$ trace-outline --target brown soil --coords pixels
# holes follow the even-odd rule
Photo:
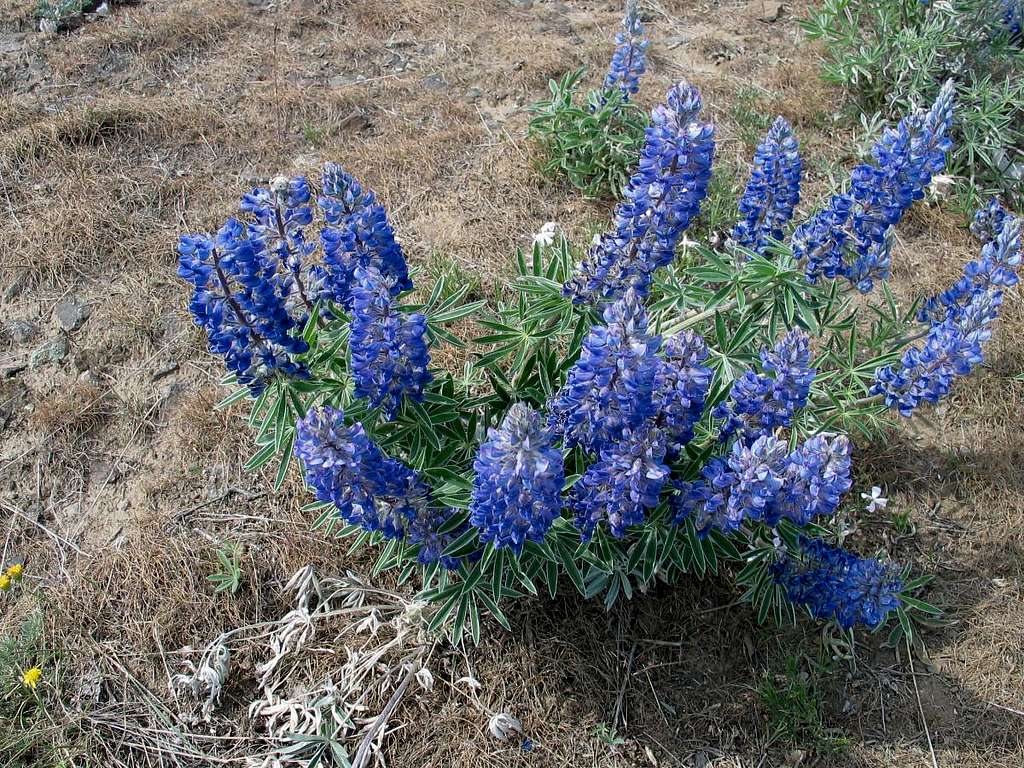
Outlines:
[[[298,508],[308,500],[296,476],[274,495],[267,475],[242,472],[251,445],[242,406],[215,413],[221,370],[186,314],[187,288],[174,276],[176,235],[218,226],[247,188],[278,173],[310,173],[326,160],[339,161],[383,198],[412,263],[444,257],[491,286],[508,274],[511,256],[548,219],[579,236],[608,217],[610,208],[539,177],[525,137],[526,106],[543,95],[548,79],[585,64],[596,80],[610,54],[621,3],[602,0],[297,0],[149,1],[113,7],[112,15],[48,39],[34,30],[30,0],[0,0],[0,292],[0,486],[5,562],[26,558],[30,585],[44,597],[49,639],[65,649],[61,664],[72,682],[96,659],[112,653],[159,697],[167,698],[161,650],[201,645],[237,623],[280,614],[279,590],[293,570],[313,560],[329,572],[367,566],[310,529]],[[855,671],[838,661],[817,674],[824,726],[842,733],[850,745],[835,753],[774,739],[757,685],[784,671],[787,656],[818,658],[818,628],[804,621],[792,630],[759,627],[746,606],[726,607],[738,594],[727,578],[659,588],[609,612],[574,598],[522,601],[511,610],[512,632],[492,624],[459,664],[481,682],[479,705],[519,716],[536,747],[528,754],[487,735],[486,717],[443,684],[402,704],[383,750],[391,766],[568,765],[634,766],[931,765],[925,723],[939,764],[969,768],[1024,765],[1024,473],[1020,438],[1024,417],[1022,302],[1008,296],[988,364],[939,408],[880,444],[859,447],[857,491],[882,484],[894,510],[908,513],[914,532],[898,535],[888,514],[862,515],[858,525],[896,558],[937,577],[927,598],[942,606],[954,623],[925,633],[932,664],[917,663],[916,689],[907,661],[865,636]],[[842,98],[820,84],[815,55],[795,24],[801,3],[764,22],[766,3],[647,1],[653,61],[639,100],[648,107],[679,77],[699,84],[720,132],[720,159],[746,163],[751,152],[733,105],[753,91],[756,109],[790,117],[802,139],[813,191],[825,189],[829,165],[849,161],[856,133],[831,119]],[[902,227],[894,282],[901,296],[930,292],[949,283],[973,247],[955,213],[925,206]],[[243,541],[248,587],[234,598],[214,594],[208,582],[217,542]],[[55,307],[70,297],[88,306],[81,328],[62,330]],[[21,368],[49,340],[69,347],[57,363]],[[28,608],[28,600],[0,597],[8,630]],[[622,744],[611,747],[594,732],[617,715]],[[239,682],[227,694],[242,732],[246,691]],[[39,334],[17,342],[12,322],[31,322]]]

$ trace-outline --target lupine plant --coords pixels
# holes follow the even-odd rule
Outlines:
[[[801,190],[802,166],[792,128],[778,119],[757,151],[732,237],[717,251],[682,239],[706,195],[715,149],[715,127],[704,118],[698,89],[680,81],[652,113],[639,163],[610,226],[580,258],[567,239],[536,238],[531,251],[517,253],[515,282],[494,302],[463,302],[466,290],[437,283],[418,292],[381,202],[335,164],[325,165],[316,202],[307,180],[280,178],[242,198],[246,220],[232,219],[216,234],[181,237],[179,274],[194,285],[192,312],[238,388],[226,404],[250,395],[258,448],[249,469],[277,460],[279,485],[296,458],[315,497],[319,526],[379,549],[376,570],[397,569],[402,579],[420,575],[423,598],[438,604],[431,627],[479,639],[483,613],[508,626],[502,604],[513,597],[568,587],[608,605],[655,584],[732,569],[760,621],[793,619],[798,608],[849,633],[856,624],[876,630],[896,615],[892,639],[913,638],[913,623],[938,611],[913,595],[926,581],[893,563],[841,549],[852,481],[850,430],[869,435],[939,399],[980,363],[1004,290],[1015,285],[1021,257],[1020,222],[995,201],[979,212],[972,229],[981,241],[980,256],[948,290],[901,309],[888,289],[893,228],[946,162],[953,114],[952,85],[945,85],[932,107],[910,114],[880,138],[869,162],[854,167],[848,184],[797,225],[792,222]],[[431,365],[431,348],[467,344],[447,326],[457,319],[483,330],[472,342],[475,376]]]
[[[607,73],[600,88],[589,91],[580,105],[579,91],[587,71],[582,68],[568,73],[559,81],[549,81],[550,99],[532,105],[533,118],[530,123],[528,136],[536,140],[542,157],[541,170],[552,177],[562,175],[589,197],[613,196],[618,194],[629,179],[639,151],[643,145],[647,114],[633,103],[632,97],[638,94],[640,79],[646,70],[646,51],[650,41],[645,40],[635,1],[629,0],[621,28],[615,39],[616,47]]]
[[[1024,52],[1021,34],[1024,5],[1018,0],[824,0],[802,24],[809,37],[824,42],[823,78],[848,90],[860,112],[888,117],[907,111],[911,106],[933,100],[944,82],[951,77],[957,80],[956,97],[963,107],[955,130],[957,145],[951,153],[948,172],[964,183],[956,185],[969,211],[978,206],[976,202],[990,191],[1020,198],[1024,193],[1024,78]]]

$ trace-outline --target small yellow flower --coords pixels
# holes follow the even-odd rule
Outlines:
[[[22,563],[17,563],[10,566],[7,570],[5,575],[14,581],[18,581],[23,576],[24,567]]]
[[[4,591],[8,591],[11,586],[11,577],[5,573],[5,574],[0,575],[0,590]]]
[[[42,670],[38,667],[34,667],[25,671],[22,677],[22,681],[23,685],[33,690],[35,690],[42,675]]]

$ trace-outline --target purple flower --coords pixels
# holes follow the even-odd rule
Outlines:
[[[813,616],[820,619],[834,619],[845,630],[859,623],[873,629],[884,622],[889,613],[902,605],[900,594],[903,584],[899,571],[895,566],[870,558],[862,558],[821,541],[802,537],[800,541],[801,556],[787,555],[772,568],[775,581],[783,586],[792,602],[806,606]]]
[[[802,164],[793,130],[784,118],[778,117],[756,151],[750,179],[738,205],[741,218],[732,231],[732,241],[763,255],[767,247],[769,238],[779,241],[783,238],[783,229],[790,219],[800,198]]]
[[[577,304],[614,302],[632,288],[643,298],[649,291],[653,272],[673,261],[676,247],[706,197],[714,151],[714,129],[712,124],[697,122],[702,103],[697,89],[682,81],[667,93],[666,102],[653,110],[638,168],[624,192],[625,199],[616,209],[614,229],[600,238],[563,288],[563,293]]]
[[[508,411],[500,428],[489,430],[487,440],[481,445],[474,463],[475,478],[470,513],[470,523],[481,530],[480,539],[484,542],[492,541],[496,548],[510,547],[518,556],[526,540],[540,542],[562,510],[561,492],[564,482],[563,459],[561,452],[552,447],[550,436],[545,428],[540,414],[522,403],[516,403]]]
[[[615,88],[619,89],[625,99],[638,92],[640,78],[646,70],[646,50],[650,42],[645,40],[636,7],[635,2],[629,2],[622,23],[622,31],[616,35],[616,48],[602,88],[607,92]]]
[[[583,476],[573,487],[570,494],[570,504],[576,513],[576,524],[586,542],[592,537],[598,524],[604,522],[613,536],[623,538],[628,527],[642,523],[646,512],[657,505],[659,495],[670,471],[664,463],[666,448],[663,436],[654,428],[648,426],[635,431],[625,430],[619,442],[603,447],[599,460],[589,467]]]
[[[356,396],[368,399],[372,407],[380,407],[390,419],[398,412],[403,396],[422,401],[425,386],[433,379],[428,370],[429,360],[426,317],[418,313],[403,313],[394,305],[391,288],[393,283],[374,269],[358,267],[354,275],[356,282],[352,292],[352,316],[349,342]]]

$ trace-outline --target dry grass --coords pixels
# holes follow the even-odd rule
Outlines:
[[[524,107],[543,94],[546,79],[587,64],[595,82],[606,62],[620,10],[617,4],[577,0],[561,3],[299,0],[275,13],[239,1],[189,2],[116,6],[112,16],[45,43],[31,34],[0,82],[0,213],[7,223],[0,245],[0,275],[29,276],[28,287],[3,308],[6,315],[40,324],[40,339],[20,348],[7,339],[2,354],[20,357],[57,331],[51,308],[70,291],[94,308],[63,363],[0,382],[0,507],[9,518],[5,552],[30,559],[35,586],[44,586],[49,645],[64,649],[67,732],[104,764],[210,766],[192,753],[248,731],[243,705],[254,693],[253,659],[242,650],[214,733],[185,735],[176,757],[128,745],[175,712],[166,690],[167,667],[180,647],[208,642],[224,629],[281,614],[280,587],[295,569],[313,561],[327,573],[370,565],[314,531],[297,509],[307,498],[295,473],[279,495],[268,494],[270,471],[248,476],[240,468],[250,450],[242,407],[214,413],[220,373],[185,314],[186,291],[172,276],[175,233],[217,228],[252,181],[282,172],[311,173],[326,159],[341,161],[385,201],[410,260],[451,259],[489,295],[507,279],[512,254],[544,221],[556,220],[578,241],[610,212],[533,172]],[[481,647],[443,660],[435,690],[404,701],[383,744],[390,765],[699,765],[722,766],[794,765],[793,746],[772,739],[772,717],[755,692],[760,680],[776,678],[792,654],[818,659],[816,628],[760,629],[744,607],[722,609],[737,593],[725,579],[657,588],[612,612],[572,598],[522,601],[511,608],[512,633],[489,624]],[[863,516],[860,535],[937,578],[931,594],[958,623],[926,634],[934,665],[917,669],[921,704],[941,765],[1019,767],[1024,751],[1020,716],[1000,707],[1024,710],[1021,648],[1024,479],[1020,440],[1024,386],[1011,378],[1024,367],[1022,302],[1008,297],[988,367],[930,417],[857,452],[858,484],[885,486],[892,510],[907,511],[915,531],[901,536],[887,515]],[[797,7],[773,25],[758,21],[760,3],[713,3],[651,2],[654,59],[640,99],[649,105],[679,76],[698,82],[720,130],[720,157],[744,163],[750,154],[732,108],[741,87],[756,88],[759,109],[783,114],[796,125],[811,171],[805,206],[826,190],[823,164],[849,161],[854,132],[830,121],[839,98],[817,80],[812,49],[798,46]],[[855,674],[835,663],[819,676],[821,718],[849,738],[850,746],[838,755],[806,754],[803,765],[882,766],[930,763],[915,687],[905,662],[867,639]],[[919,206],[900,231],[894,290],[903,299],[947,285],[973,253],[973,243],[947,209]],[[208,581],[218,545],[242,541],[244,582],[237,596],[215,595]],[[528,755],[485,734],[492,710],[520,716],[536,747]],[[0,0],[4,29],[28,29],[31,3]],[[98,669],[104,698],[99,705],[75,701],[72,692]],[[616,725],[626,742],[613,747],[597,735],[600,724]],[[465,356],[445,349],[437,361],[457,370]],[[5,628],[30,606],[6,604]],[[468,674],[482,683],[477,693],[454,684]]]

